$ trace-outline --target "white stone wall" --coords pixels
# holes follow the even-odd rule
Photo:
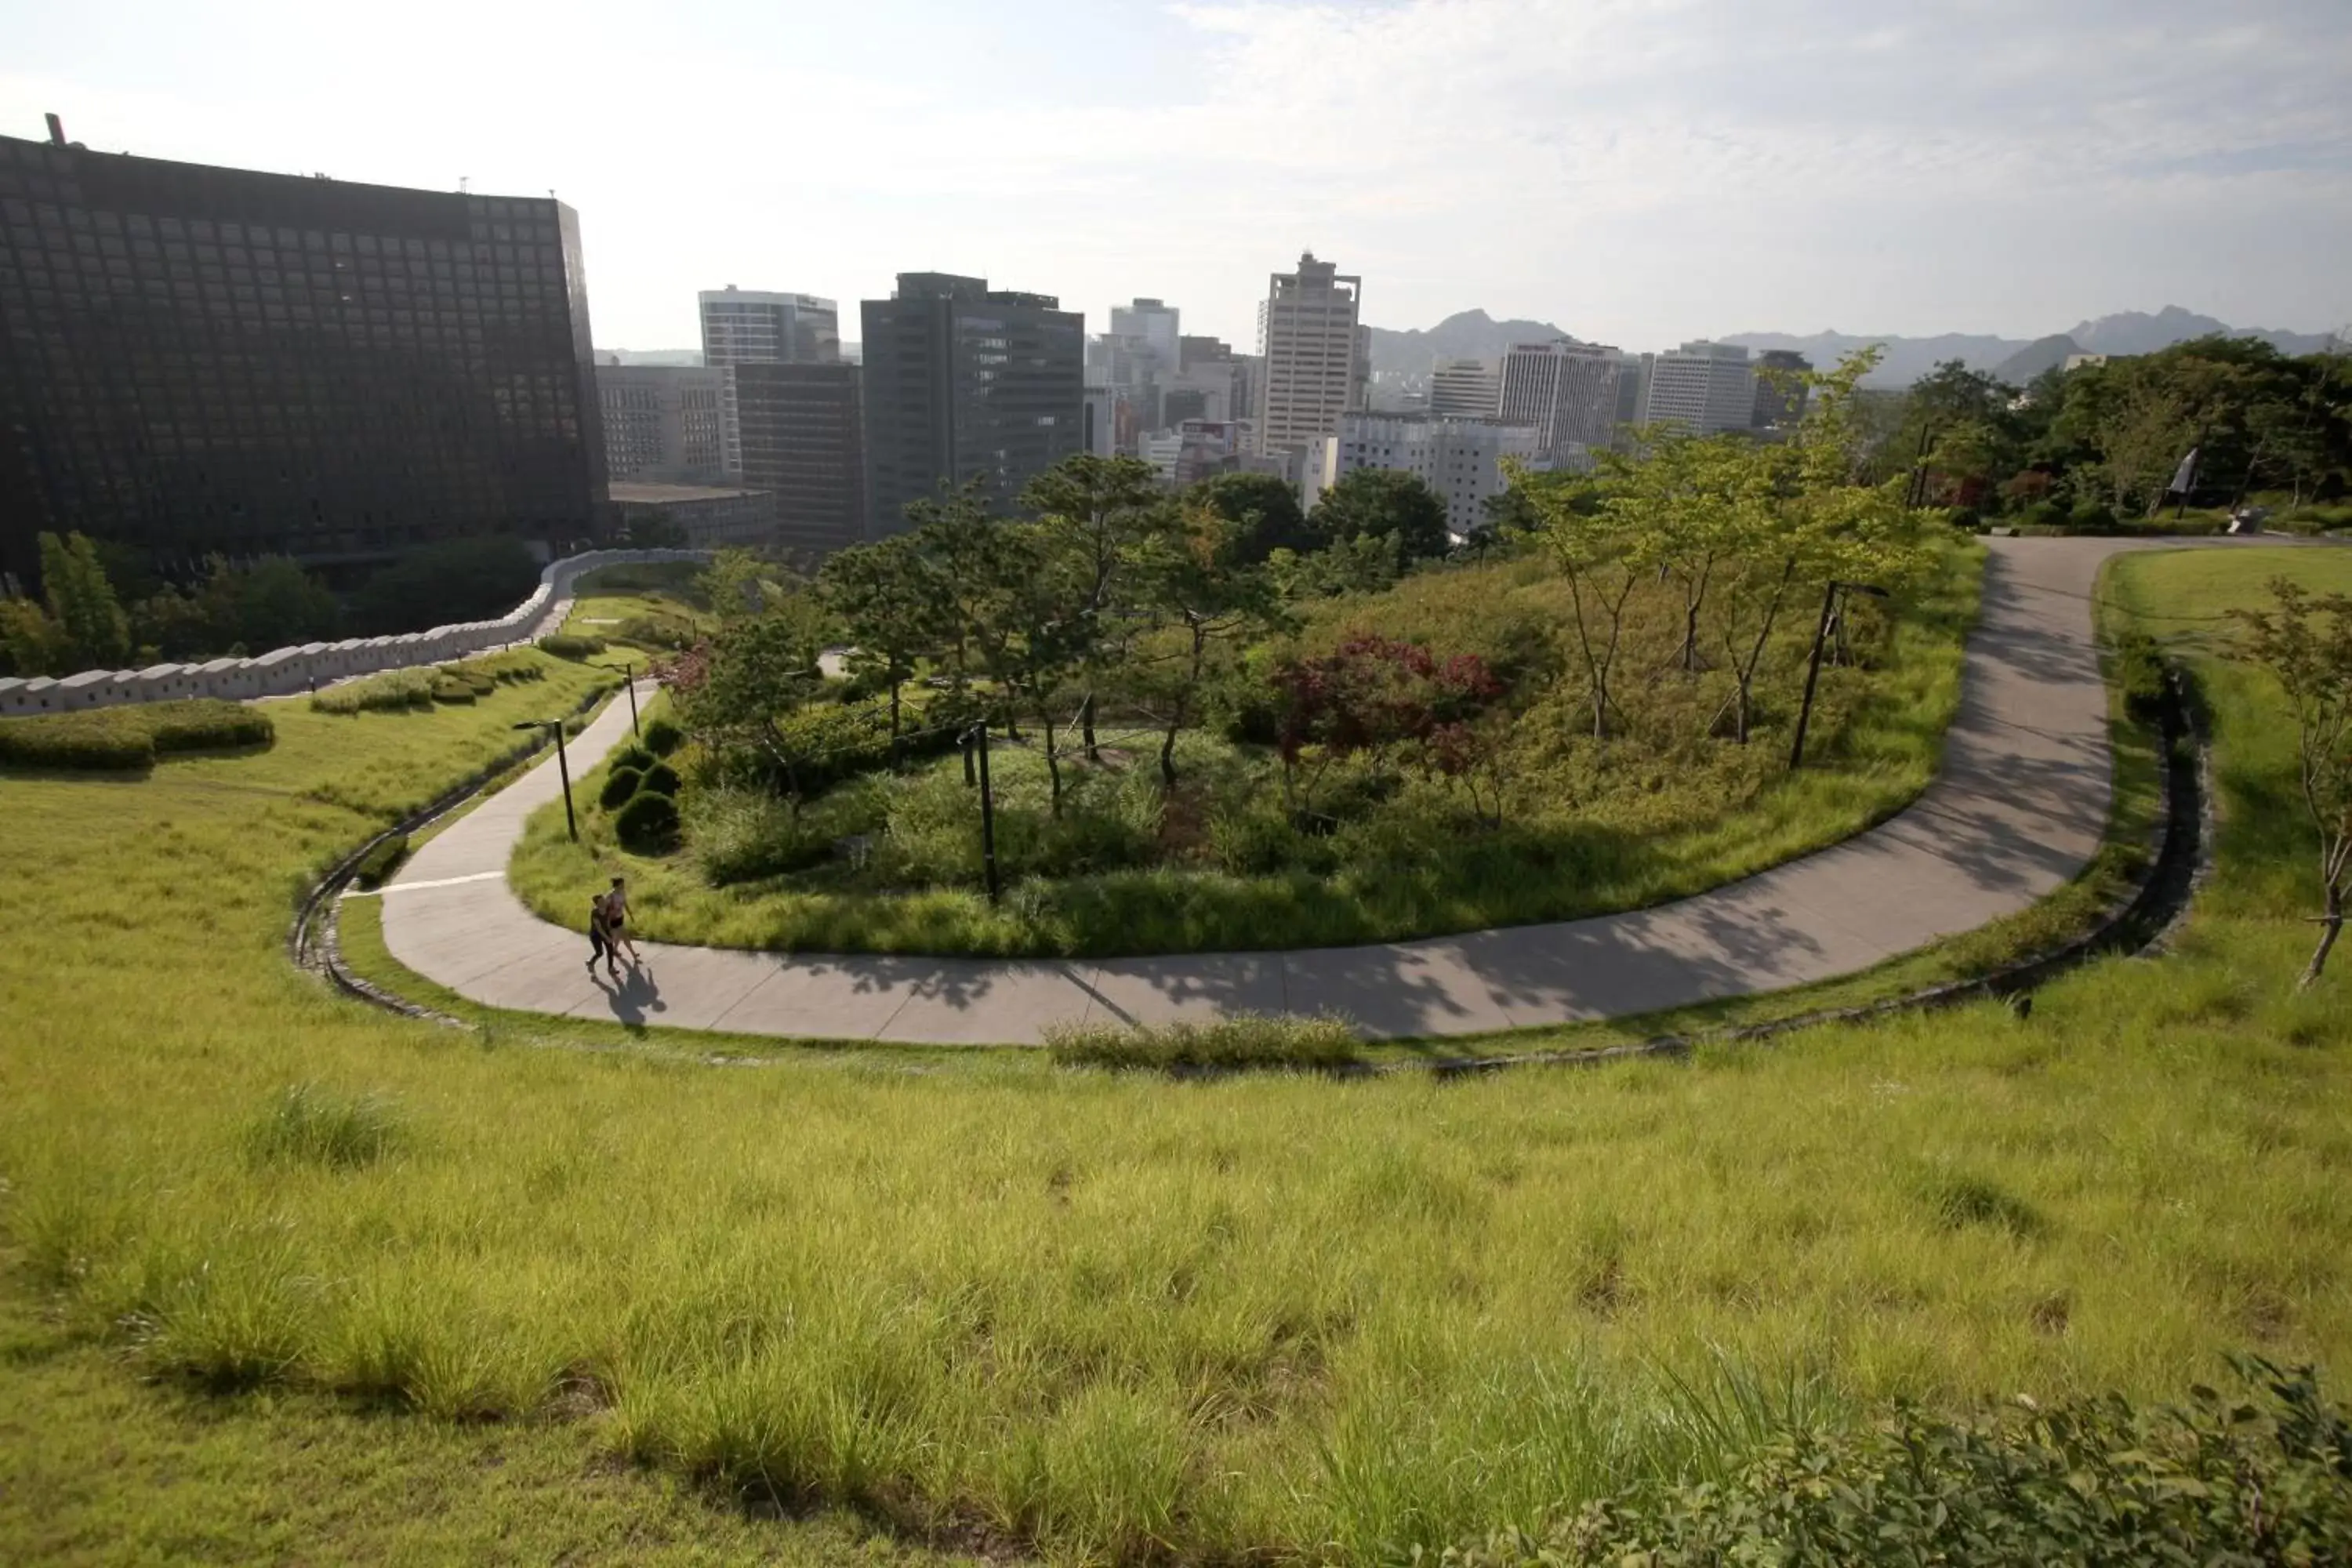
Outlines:
[[[559,627],[577,577],[604,566],[704,561],[705,551],[653,549],[593,551],[554,562],[543,570],[540,586],[510,613],[495,620],[439,626],[422,632],[278,648],[251,658],[219,658],[194,664],[160,664],[138,670],[89,670],[62,678],[0,679],[0,717],[91,709],[121,703],[208,697],[241,700],[306,692],[352,677],[406,667],[438,664],[535,639]]]

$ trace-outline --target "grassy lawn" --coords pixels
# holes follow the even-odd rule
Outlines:
[[[1349,800],[1328,837],[1295,833],[1283,817],[1281,769],[1270,752],[1192,731],[1178,747],[1179,791],[1163,799],[1154,764],[1158,737],[1111,720],[1108,766],[1063,762],[1069,785],[1056,818],[1038,735],[994,752],[998,851],[1008,891],[996,908],[982,893],[977,810],[955,756],[834,787],[792,825],[782,806],[700,785],[686,757],[688,849],[655,858],[623,851],[606,814],[591,810],[574,844],[557,808],[536,815],[510,867],[516,890],[543,917],[576,924],[589,895],[617,871],[629,875],[639,931],[658,941],[790,951],[1074,956],[1311,947],[1400,939],[1640,908],[1725,884],[1847,837],[1901,808],[1927,783],[1957,700],[1963,638],[1975,616],[1981,551],[1953,543],[1872,668],[1825,669],[1804,771],[1783,767],[1795,693],[1775,689],[1763,729],[1749,746],[1700,739],[1721,683],[1674,668],[1680,607],[1654,594],[1628,636],[1629,733],[1598,743],[1570,679],[1540,686],[1510,734],[1515,804],[1496,830],[1471,824],[1454,789],[1433,780],[1342,768],[1326,797]],[[1314,609],[1298,642],[1314,652],[1364,628],[1502,658],[1511,646],[1563,637],[1567,588],[1543,562],[1531,559],[1419,576],[1372,600],[1334,600]],[[760,835],[802,837],[817,863],[782,874],[733,879],[716,869]],[[1784,618],[1778,670],[1796,681],[1813,620],[1801,612]],[[855,836],[875,847],[862,867],[824,858],[825,846]]]
[[[2222,868],[2175,958],[2099,963],[2044,991],[2029,1021],[1989,1005],[1584,1073],[1525,1072],[1459,1083],[1252,1079],[1201,1083],[1048,1070],[1033,1052],[944,1058],[775,1052],[762,1068],[719,1071],[647,1048],[533,1050],[369,1013],[287,970],[279,952],[291,897],[310,868],[507,740],[509,692],[471,708],[335,719],[281,704],[278,746],[243,758],[163,759],[143,781],[12,777],[0,868],[22,914],[0,956],[0,1225],[6,1237],[0,1394],[0,1557],[773,1557],[831,1562],[874,1547],[839,1521],[783,1524],[709,1510],[674,1476],[782,1504],[837,1506],[913,1538],[1028,1544],[1062,1559],[1371,1559],[1385,1543],[1439,1542],[1658,1476],[1716,1474],[1777,1419],[1857,1420],[1898,1395],[1946,1405],[2111,1387],[2169,1397],[2241,1345],[2341,1367],[2352,1342],[2347,978],[2298,997],[2307,855],[2281,799],[2291,750],[2263,681],[2207,664],[2227,793]],[[2273,564],[2352,585],[2340,556],[2126,558],[2107,595],[2168,626],[2255,592]]]

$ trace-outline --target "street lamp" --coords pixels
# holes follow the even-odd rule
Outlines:
[[[635,694],[634,661],[624,659],[619,663],[625,680],[625,688],[627,692],[632,719],[633,736],[640,736],[637,703]]]
[[[1801,764],[1808,724],[1827,634],[1841,594],[1854,591],[1885,600],[1890,596],[1887,590],[1877,585],[1832,580],[1826,584],[1822,612],[1811,647],[1808,673],[1791,748],[1790,766],[1792,772]]]
[[[578,835],[568,771],[568,759],[564,749],[563,721],[524,721],[512,725],[518,731],[545,729],[551,734],[557,752],[566,812],[567,828],[571,840],[577,843]]]

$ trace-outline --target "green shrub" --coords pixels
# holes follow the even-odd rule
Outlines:
[[[314,695],[310,701],[314,710],[341,715],[355,715],[363,711],[394,711],[413,708],[430,708],[433,699],[433,673],[417,668],[384,671],[337,685]]]
[[[646,775],[635,767],[617,767],[609,772],[598,796],[600,805],[607,811],[615,811],[637,793]]]
[[[2120,531],[2115,512],[2105,504],[2094,501],[2081,504],[2074,508],[2067,520],[2067,527],[2073,533],[2091,535],[2113,535]]]
[[[2156,641],[2144,632],[2130,631],[2118,639],[2115,648],[2116,679],[2128,712],[2145,724],[2158,721],[2167,702],[2169,689],[2166,669]]]
[[[676,771],[665,763],[657,762],[643,772],[641,788],[676,799],[681,793],[679,777]]]
[[[1359,1042],[1350,1026],[1337,1018],[1244,1013],[1205,1024],[1178,1023],[1161,1026],[1049,1025],[1045,1036],[1051,1059],[1059,1066],[1154,1069],[1269,1067],[1329,1068],[1359,1060]]]
[[[157,754],[268,744],[275,739],[274,724],[265,711],[226,700],[199,699],[149,704],[138,704],[0,721],[0,762],[26,766],[137,772],[152,765]]]
[[[627,801],[614,819],[615,833],[624,847],[635,853],[650,855],[665,854],[677,846],[679,833],[679,814],[673,797],[642,790]]]
[[[786,802],[763,791],[720,787],[697,790],[688,799],[687,834],[706,882],[719,887],[786,874],[825,861],[833,857],[833,837],[795,816]]]
[[[195,699],[117,710],[127,716],[137,715],[146,722],[156,752],[163,753],[271,744],[275,739],[275,723],[265,710],[247,704],[219,699]]]
[[[2198,1387],[2187,1407],[2140,1411],[2120,1396],[2079,1401],[2044,1413],[2022,1399],[2018,1415],[1952,1421],[1905,1407],[1877,1426],[1853,1434],[1796,1433],[1769,1444],[1731,1480],[1690,1482],[1594,1503],[1535,1537],[1514,1530],[1446,1550],[1436,1561],[1454,1568],[1550,1568],[1554,1565],[1638,1563],[1655,1568],[1743,1563],[1939,1564],[1973,1568],[2037,1563],[2315,1563],[2352,1562],[2352,1425],[2342,1407],[2325,1400],[2308,1368],[2289,1373],[2251,1358],[2239,1370],[2257,1388],[2243,1400]]]
[[[614,640],[651,650],[678,651],[691,647],[698,638],[693,625],[683,618],[655,615],[639,615],[625,619],[614,630]]]
[[[600,637],[561,632],[555,632],[541,637],[537,644],[544,652],[558,658],[578,661],[605,651],[605,643]]]
[[[656,718],[645,723],[641,744],[656,757],[667,758],[684,742],[684,732],[677,724],[667,718]]]
[[[409,847],[408,837],[404,834],[394,834],[383,839],[368,851],[356,867],[354,876],[359,886],[365,889],[379,888],[404,858]]]
[[[396,1150],[404,1140],[403,1125],[394,1103],[379,1096],[338,1097],[313,1084],[298,1084],[282,1090],[246,1132],[247,1153],[257,1163],[298,1163],[347,1169],[370,1163]]]
[[[449,704],[473,704],[477,700],[478,695],[471,684],[459,678],[437,675],[430,683],[429,691],[433,701]]]
[[[614,770],[629,769],[643,773],[656,765],[658,760],[653,753],[640,745],[631,744],[617,748],[611,755],[608,765]]]

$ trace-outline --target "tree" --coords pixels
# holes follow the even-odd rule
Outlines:
[[[44,594],[50,614],[62,632],[70,660],[79,668],[120,668],[131,654],[128,623],[94,542],[78,531],[63,537],[44,531],[38,537]]]
[[[1633,564],[1653,567],[1678,588],[1683,601],[1683,636],[1676,660],[1686,673],[1700,668],[1701,624],[1717,571],[1737,542],[1733,512],[1755,467],[1756,444],[1734,434],[1701,438],[1669,431],[1632,454],[1607,453],[1601,456],[1601,504],[1608,523],[1622,535]]]
[[[894,743],[901,733],[901,698],[904,682],[913,675],[916,660],[940,642],[949,603],[916,536],[900,533],[879,542],[840,550],[824,562],[816,584],[819,598],[839,623],[852,645],[852,667],[877,672],[887,684],[890,701],[890,731]]]
[[[696,588],[723,625],[762,615],[801,585],[792,571],[763,560],[754,552],[740,547],[717,550],[709,564],[696,576]]]
[[[1296,817],[1312,815],[1314,791],[1333,762],[1367,753],[1377,763],[1402,746],[1418,747],[1426,764],[1456,777],[1475,765],[1478,752],[1473,731],[1504,695],[1504,686],[1476,655],[1437,656],[1421,644],[1360,633],[1325,655],[1286,659],[1275,673],[1280,701],[1276,735],[1286,803]]]
[[[1095,733],[1096,686],[1127,648],[1139,624],[1135,564],[1150,543],[1171,527],[1174,511],[1160,490],[1154,468],[1137,458],[1075,454],[1038,475],[1024,487],[1020,500],[1037,515],[1038,540],[1047,563],[1047,579],[1041,585],[1064,601],[1048,616],[1057,629],[1055,640],[1068,663],[1083,667],[1085,689],[1078,716],[1089,761],[1100,760]]]
[[[1322,494],[1308,520],[1311,529],[1327,540],[1341,542],[1388,535],[1395,537],[1403,562],[1443,557],[1453,547],[1445,502],[1415,475],[1397,470],[1361,468],[1347,474]]]
[[[1562,573],[1570,588],[1576,645],[1585,674],[1595,739],[1608,738],[1610,714],[1618,709],[1610,686],[1622,644],[1625,609],[1650,561],[1638,544],[1633,523],[1637,514],[1610,506],[1610,486],[1623,470],[1613,465],[1598,478],[1538,483],[1515,472],[1512,486],[1525,492],[1528,506],[1538,521],[1538,535]]]
[[[2298,784],[2305,812],[2318,841],[2317,870],[2323,900],[2320,936],[2298,984],[2305,989],[2317,982],[2343,924],[2343,882],[2352,857],[2352,599],[2339,594],[2313,596],[2293,581],[2283,577],[2272,581],[2273,609],[2233,613],[2245,632],[2242,657],[2270,670],[2282,686],[2294,712],[2297,729]]]
[[[1247,566],[1265,563],[1276,549],[1308,553],[1328,541],[1309,527],[1294,487],[1277,475],[1237,472],[1213,476],[1195,484],[1185,498],[1189,503],[1207,506],[1237,530],[1231,553],[1236,564]]]
[[[821,641],[817,618],[797,605],[731,621],[714,638],[669,665],[664,675],[685,728],[715,752],[746,744],[767,757],[782,773],[796,815],[802,799],[800,764],[804,761],[777,721],[807,701],[823,685],[816,661]]]
[[[1172,791],[1178,780],[1173,757],[1177,735],[1192,716],[1213,647],[1232,643],[1284,620],[1265,570],[1242,559],[1253,543],[1251,524],[1234,521],[1204,501],[1190,500],[1181,510],[1176,529],[1146,563],[1150,600],[1158,616],[1176,628],[1181,639],[1174,658],[1139,668],[1129,679],[1139,695],[1160,701],[1162,730],[1160,763],[1163,787]]]

